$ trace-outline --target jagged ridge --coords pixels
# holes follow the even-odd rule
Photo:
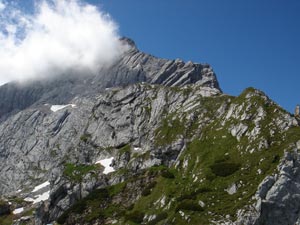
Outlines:
[[[69,73],[49,80],[33,81],[26,84],[10,83],[4,85],[0,87],[0,119],[4,120],[8,116],[33,105],[40,105],[44,103],[55,104],[66,104],[75,97],[94,95],[102,91],[108,87],[124,86],[140,82],[144,82],[169,86],[179,86],[198,82],[203,86],[220,89],[217,79],[211,67],[207,64],[201,64],[189,62],[186,63],[181,60],[172,60],[160,59],[145,53],[139,51],[136,47],[133,41],[127,38],[123,38],[122,41],[131,47],[109,68],[104,68],[96,74],[77,74],[76,70]]]

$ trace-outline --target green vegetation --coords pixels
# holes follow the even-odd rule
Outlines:
[[[190,200],[184,200],[180,202],[177,206],[175,210],[177,212],[181,210],[198,211],[204,211],[204,210],[196,201]]]
[[[66,163],[65,166],[63,173],[63,175],[71,181],[77,182],[81,182],[84,176],[90,172],[94,170],[100,170],[101,167],[102,166],[97,164],[93,165],[85,165],[83,164],[77,165],[70,163]]]
[[[175,177],[173,173],[168,169],[165,169],[161,172],[161,176],[165,178],[172,179],[176,178]]]
[[[156,145],[159,146],[164,146],[171,143],[177,139],[178,135],[183,134],[185,130],[185,123],[184,119],[182,122],[174,113],[172,113],[162,120],[162,124],[155,132],[155,137]]]
[[[230,219],[235,220],[237,210],[253,203],[252,197],[255,193],[259,184],[268,175],[276,173],[278,164],[284,153],[292,148],[291,144],[297,142],[300,136],[300,127],[296,126],[284,131],[280,130],[274,121],[282,116],[285,112],[269,100],[260,92],[250,87],[237,98],[228,96],[204,97],[198,97],[199,106],[192,109],[194,116],[192,122],[188,121],[188,112],[181,113],[175,112],[170,113],[166,112],[160,126],[155,131],[155,145],[162,148],[177,140],[179,136],[184,135],[186,146],[174,165],[169,168],[163,165],[150,168],[120,184],[93,192],[86,198],[75,204],[72,209],[64,214],[61,221],[71,213],[83,214],[83,221],[92,221],[98,218],[116,218],[119,224],[138,224],[145,223],[149,225],[160,224],[187,224],[186,218],[189,218],[189,224],[210,224],[212,219],[223,218],[228,215]],[[257,116],[258,110],[262,110],[265,115],[261,116],[259,123],[259,133],[254,137],[242,135],[238,138],[232,135],[231,130],[243,123],[249,133],[257,126],[253,118]],[[92,168],[76,168],[69,166],[67,174],[71,177],[84,174]],[[128,200],[131,193],[136,193],[127,206],[115,202],[114,198]],[[130,153],[132,147],[128,144],[119,148],[120,154]],[[224,119],[231,106],[235,106],[234,115]],[[226,190],[234,184],[237,188],[236,192],[229,194]],[[156,215],[152,221],[143,221],[144,215],[150,216]],[[224,116],[219,116],[218,112],[222,105],[225,111]],[[143,155],[133,154],[133,158],[148,157],[149,153]],[[122,175],[129,172],[125,169],[115,172]],[[138,182],[139,176],[144,176],[146,183]],[[188,96],[192,90],[188,89],[184,92]],[[185,216],[178,212],[183,211]]]
[[[223,162],[218,162],[220,163],[215,163],[211,166],[210,167],[212,171],[216,176],[225,177],[226,177],[233,174],[234,173],[240,168],[240,164],[235,163]]]
[[[131,221],[135,223],[140,224],[144,221],[143,220],[145,214],[142,212],[138,211],[134,211],[125,215],[125,219]]]
[[[119,149],[119,154],[122,155],[125,153],[130,153],[131,151],[131,146],[128,144],[127,144],[123,146]]]
[[[35,209],[33,208],[31,209],[30,209],[26,211],[21,215],[23,216],[31,216],[35,213]]]
[[[124,215],[124,210],[121,206],[113,205],[115,204],[110,204],[112,197],[123,191],[126,186],[126,183],[122,183],[115,185],[108,188],[97,189],[93,191],[86,197],[82,199],[77,202],[69,209],[61,215],[61,217],[56,221],[60,224],[64,224],[67,220],[70,215],[73,214],[81,215],[82,221],[86,222],[90,222],[96,219],[102,218],[106,218],[114,214],[117,216]]]
[[[274,173],[284,150],[288,150],[290,143],[294,143],[299,140],[300,128],[294,127],[282,133],[278,129],[274,123],[272,118],[279,118],[284,111],[268,101],[260,92],[250,88],[237,98],[226,96],[220,96],[212,98],[204,98],[200,99],[203,108],[207,109],[207,117],[213,118],[210,123],[201,129],[201,138],[194,138],[187,144],[187,148],[180,157],[180,163],[176,168],[154,167],[149,170],[152,174],[157,172],[161,175],[157,180],[157,184],[151,191],[147,190],[135,204],[133,211],[138,210],[148,215],[158,214],[162,212],[169,214],[164,220],[178,224],[186,224],[178,214],[178,210],[184,211],[191,219],[191,224],[209,224],[210,219],[229,216],[234,220],[237,210],[253,202],[251,198],[256,191],[259,184],[265,176]],[[241,122],[239,118],[229,118],[225,123],[223,118],[216,118],[216,110],[225,102],[232,104],[243,105],[241,114],[248,108],[247,114],[253,115],[257,114],[257,110],[261,106],[266,115],[260,122],[261,129],[259,135],[251,141],[244,134],[239,141],[230,134],[231,127]],[[180,116],[173,113],[166,116],[161,125],[156,131],[156,146],[164,146],[176,140],[180,134],[190,137],[195,134],[201,122],[196,119],[190,127],[184,128],[184,119],[179,119]],[[238,188],[235,194],[230,195],[226,191],[232,184],[236,184]],[[256,126],[253,120],[244,120],[243,124],[247,125],[250,131]],[[269,146],[258,146],[262,140],[267,140]],[[161,207],[159,202],[164,198],[165,204]],[[205,203],[205,207],[199,206],[199,201]],[[274,135],[270,135],[270,129],[274,130]],[[213,215],[207,213],[213,211]],[[255,93],[248,96],[251,92]]]
[[[13,196],[9,198],[8,201],[18,204],[22,204],[25,203],[24,199],[20,197],[14,196]]]
[[[3,206],[7,205],[7,204],[4,200],[0,199],[0,207]]]
[[[0,216],[0,224],[3,225],[9,225],[13,224],[13,215],[6,215],[4,216]]]
[[[151,182],[142,192],[142,196],[147,196],[151,194],[152,189],[156,186],[157,182],[155,181]]]
[[[86,143],[87,143],[90,138],[91,138],[91,134],[86,133],[84,134],[80,137],[80,140]]]

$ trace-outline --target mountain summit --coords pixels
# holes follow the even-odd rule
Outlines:
[[[113,65],[102,69],[95,74],[84,74],[74,71],[46,80],[37,80],[21,84],[9,83],[0,87],[0,192],[2,196],[0,203],[0,221],[17,224],[46,224],[56,222],[60,224],[268,224],[296,224],[300,222],[300,172],[300,131],[298,119],[280,107],[259,90],[250,87],[236,97],[223,94],[212,68],[207,64],[161,59],[139,51],[134,42],[127,38],[121,38],[121,42],[129,47]]]
[[[33,105],[38,105],[42,103],[59,104],[66,104],[76,96],[95,95],[110,87],[124,86],[137,83],[144,82],[151,84],[158,84],[166,86],[181,86],[196,83],[204,87],[210,87],[216,90],[220,90],[216,77],[211,67],[207,64],[200,64],[189,62],[186,63],[181,60],[172,60],[160,59],[145,53],[139,51],[133,40],[126,38],[119,39],[123,44],[128,46],[127,51],[121,55],[115,63],[107,68],[103,68],[95,74],[88,72],[88,75],[82,71],[72,71],[66,74],[59,74],[53,78],[36,80],[25,83],[9,83],[0,87],[0,118],[9,114],[14,113]]]

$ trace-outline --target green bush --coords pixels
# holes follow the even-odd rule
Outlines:
[[[211,189],[207,187],[202,187],[190,193],[185,194],[178,197],[177,200],[178,202],[179,200],[179,202],[187,199],[194,200],[196,199],[198,194],[209,192],[211,191]]]
[[[131,151],[131,146],[128,144],[127,144],[123,146],[119,148],[118,148],[120,156],[121,155],[122,155],[126,153],[130,153]]]
[[[142,191],[141,195],[143,196],[147,196],[151,194],[151,189],[146,188]]]
[[[91,192],[85,199],[87,201],[100,201],[100,202],[104,200],[106,200],[110,198],[110,196],[109,192],[107,188],[100,188],[102,189],[97,189]]]
[[[204,210],[196,201],[192,200],[184,200],[178,204],[176,208],[176,212],[177,212],[181,210],[198,211],[204,211]]]
[[[174,179],[175,177],[173,173],[166,169],[167,170],[163,170],[161,173],[161,176],[168,179]]]
[[[83,212],[86,208],[87,205],[85,201],[79,201],[75,203],[72,207],[72,212],[78,214],[84,213]]]
[[[93,170],[97,169],[98,167],[98,165],[86,165],[82,164],[76,165],[71,163],[67,163],[66,165],[65,163],[65,169],[64,167],[63,175],[68,178],[68,179],[72,181],[81,182],[82,178],[88,173]]]
[[[152,182],[147,186],[146,187],[142,192],[142,194],[141,192],[142,196],[147,196],[151,194],[152,189],[156,186],[157,182],[155,181]]]
[[[185,194],[178,197],[177,200],[178,201],[182,201],[187,199],[194,200],[196,199],[196,195],[193,193],[188,193],[190,194]]]
[[[278,163],[280,159],[280,157],[277,153],[273,158],[272,163]]]
[[[143,222],[144,214],[143,212],[137,211],[133,211],[133,212],[126,215],[125,218],[125,219],[133,222],[139,224]]]
[[[212,191],[211,188],[206,187],[202,187],[198,189],[193,193],[197,194],[211,192]]]
[[[240,164],[227,162],[219,162],[221,163],[216,163],[210,167],[214,175],[221,177],[225,177],[230,175],[234,173],[240,168]]]
[[[91,134],[83,134],[80,138],[80,140],[86,143],[87,143],[90,138],[91,138]]]
[[[205,174],[206,179],[209,181],[213,181],[216,177],[216,175],[210,170],[208,170]]]
[[[127,210],[130,211],[134,209],[134,204],[132,204],[128,206]]]

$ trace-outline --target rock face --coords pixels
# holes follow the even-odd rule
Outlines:
[[[266,177],[260,185],[255,196],[256,201],[255,210],[250,213],[247,213],[247,216],[240,214],[238,224],[272,224],[276,225],[285,224],[299,224],[300,194],[300,179],[299,174],[300,165],[299,154],[295,147],[294,151],[286,152],[278,168],[278,173],[275,175]]]
[[[2,134],[0,138],[1,145],[0,150],[0,171],[7,171],[0,176],[0,193],[18,189],[23,186],[29,185],[32,181],[28,180],[29,176],[38,179],[43,178],[52,168],[56,168],[64,156],[70,152],[72,147],[77,145],[85,131],[94,132],[100,124],[93,124],[87,127],[92,110],[95,116],[99,116],[93,110],[95,104],[103,104],[103,110],[113,102],[109,99],[114,91],[105,90],[106,87],[123,86],[135,83],[142,82],[167,86],[180,86],[194,83],[198,86],[203,88],[203,93],[208,95],[220,92],[219,85],[211,68],[207,65],[188,63],[178,60],[172,61],[159,59],[138,51],[132,41],[125,39],[132,47],[111,68],[101,70],[98,75],[82,76],[67,76],[48,81],[39,81],[21,86],[12,82],[0,87],[0,114],[4,120],[0,125],[0,130]],[[127,143],[129,139],[135,139],[125,129],[130,122],[123,112],[120,118],[116,113],[116,118],[111,118],[116,124],[109,125],[95,138],[96,144],[107,147]],[[135,87],[127,88],[118,95],[116,102],[124,105],[138,96],[142,92],[132,93],[139,90]],[[50,110],[52,105],[64,105],[69,103],[76,104],[76,108],[68,107],[56,112]],[[99,102],[98,98],[103,98],[101,93],[108,93],[107,99]],[[160,108],[164,102],[158,101],[156,108]],[[123,132],[114,131],[115,127],[119,129],[123,126]],[[146,100],[146,91],[140,101]],[[83,158],[83,163],[93,159]],[[88,152],[84,151],[85,157],[90,157]],[[111,139],[113,132],[118,136]]]
[[[74,71],[70,74],[47,80],[31,82],[26,84],[9,83],[0,87],[0,118],[5,118],[9,115],[13,114],[30,106],[39,105],[46,103],[59,105],[67,103],[75,97],[90,95],[95,95],[108,87],[124,86],[135,83],[144,82],[169,86],[179,86],[194,83],[198,83],[202,86],[219,89],[219,85],[212,69],[208,64],[199,64],[190,62],[186,63],[181,60],[167,60],[157,58],[139,51],[132,40],[123,37],[122,41],[129,46],[129,50],[122,55],[111,67],[102,69],[98,74],[79,74]]]
[[[99,73],[84,76],[72,74],[46,81],[38,81],[21,85],[12,82],[0,87],[0,132],[0,193],[13,204],[13,208],[22,207],[26,216],[35,209],[35,216],[23,218],[26,224],[46,224],[56,221],[60,224],[125,224],[129,223],[143,224],[295,224],[300,222],[299,185],[299,143],[300,131],[298,120],[277,105],[262,92],[252,88],[246,89],[238,98],[223,94],[210,66],[177,60],[166,60],[157,58],[139,51],[132,40],[124,38],[122,41],[131,47],[112,67],[102,69]]]

